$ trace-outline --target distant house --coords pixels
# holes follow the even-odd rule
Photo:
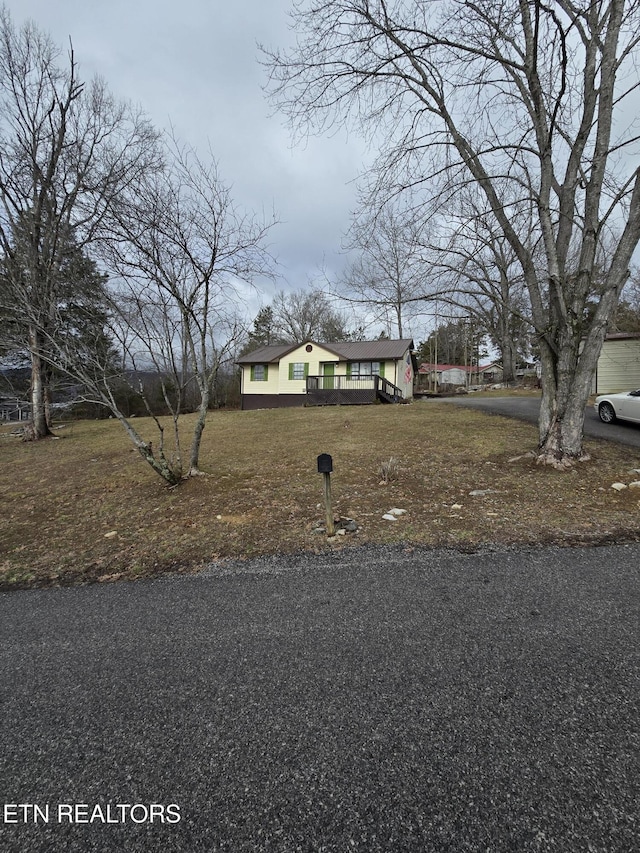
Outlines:
[[[502,382],[502,368],[500,364],[494,362],[489,364],[478,366],[424,363],[420,364],[418,372],[419,380],[419,387],[444,387],[448,386],[463,387]]]
[[[496,362],[485,365],[481,365],[475,368],[472,374],[473,378],[473,384],[489,384],[502,382],[503,376],[502,366]]]
[[[430,387],[446,385],[463,386],[469,383],[469,368],[463,366],[447,364],[423,363],[419,367],[419,381],[420,387],[427,385]]]
[[[356,404],[379,402],[395,403],[410,400],[413,396],[413,384],[416,367],[413,339],[325,343],[309,340],[302,343],[264,346],[239,358],[236,363],[242,368],[241,391],[241,406],[243,410],[310,405]]]
[[[15,421],[17,422],[29,420],[31,415],[30,403],[14,398],[0,398],[0,422]]]
[[[593,393],[602,394],[635,389],[640,388],[640,333],[623,333],[611,333],[606,336],[598,361],[592,389]]]

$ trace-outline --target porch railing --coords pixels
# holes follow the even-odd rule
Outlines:
[[[365,376],[325,375],[319,376],[307,376],[306,383],[306,390],[309,395],[318,392],[353,392],[357,396],[361,396],[363,392],[369,392],[373,400],[380,395],[397,401],[403,400],[403,392],[388,380],[377,375]]]

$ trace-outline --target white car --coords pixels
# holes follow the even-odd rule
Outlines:
[[[640,423],[640,389],[627,392],[617,393],[598,396],[595,401],[595,408],[601,420],[605,423],[609,424],[614,422],[618,419],[638,423]]]

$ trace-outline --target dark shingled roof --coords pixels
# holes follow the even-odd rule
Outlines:
[[[343,361],[371,361],[398,360],[402,358],[407,350],[413,350],[414,344],[413,339],[404,339],[394,340],[385,339],[372,341],[357,341],[326,343],[311,341],[306,341],[299,344],[288,344],[265,346],[259,348],[237,359],[237,364],[250,364],[273,363],[277,362],[289,352],[307,343],[319,346],[335,354]]]
[[[328,349],[333,351],[347,361],[358,361],[362,360],[371,361],[394,360],[401,359],[407,350],[413,350],[414,344],[412,339],[402,339],[396,340],[382,339],[384,340],[343,342],[324,345]]]
[[[236,363],[241,364],[251,364],[255,363],[260,364],[278,362],[284,355],[295,347],[290,344],[273,345],[263,346],[238,358]]]

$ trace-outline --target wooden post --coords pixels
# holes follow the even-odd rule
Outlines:
[[[331,490],[330,473],[323,473],[324,498],[326,514],[326,530],[328,536],[335,536],[335,530],[332,506],[332,497]]]

